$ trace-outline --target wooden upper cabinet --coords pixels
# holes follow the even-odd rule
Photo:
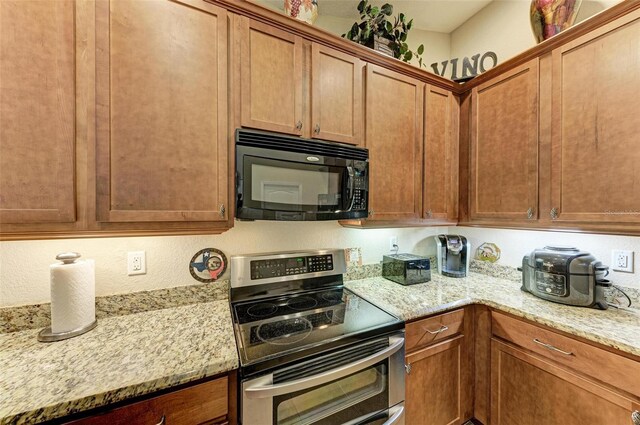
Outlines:
[[[553,51],[552,134],[551,172],[552,176],[551,207],[555,209],[551,218],[558,221],[604,223],[640,223],[640,200],[638,184],[640,180],[640,117],[640,9],[629,14]],[[543,213],[552,215],[550,210]]]
[[[146,0],[101,0],[96,3],[96,68],[97,138],[96,155],[98,220],[111,222],[198,221],[226,221],[228,213],[227,68],[227,19],[225,10],[199,0]]]
[[[456,221],[457,217],[458,183],[458,148],[457,137],[459,109],[455,98],[451,92],[426,84],[425,89],[424,130],[424,179],[423,218],[439,221]]]
[[[76,87],[75,72],[76,56],[74,28],[75,2],[71,0],[50,0],[46,1],[0,1],[0,223],[73,223],[76,217],[75,186],[75,155],[76,119],[75,96]]]
[[[472,89],[470,184],[470,214],[472,219],[533,219],[537,218],[538,191],[538,59],[536,58]]]
[[[240,46],[241,126],[296,135],[302,135],[303,125],[310,125],[303,122],[303,61],[302,38],[267,25],[242,17],[241,22]]]
[[[424,83],[374,65],[368,64],[366,76],[366,124],[365,145],[369,150],[370,157],[369,202],[370,215],[368,220],[387,220],[420,219],[422,204],[423,103]]]
[[[312,136],[316,138],[346,143],[357,144],[361,143],[363,125],[362,94],[362,83],[363,65],[359,59],[313,42],[312,47],[312,83],[311,87],[312,129]]]

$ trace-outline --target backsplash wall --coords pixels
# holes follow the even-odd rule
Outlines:
[[[501,257],[498,263],[504,265],[515,267],[521,267],[523,256],[538,248],[554,244],[574,246],[580,249],[591,253],[604,264],[611,265],[611,251],[617,249],[634,251],[634,273],[630,273],[611,271],[609,278],[614,284],[640,289],[640,275],[638,255],[640,255],[640,237],[578,233],[554,232],[502,229],[466,227],[449,227],[449,233],[457,233],[465,236],[469,239],[474,254],[477,247],[484,242],[493,242],[501,249]]]
[[[336,222],[236,222],[234,228],[220,235],[199,236],[143,237],[0,242],[0,307],[4,307],[49,302],[49,265],[55,262],[55,257],[60,251],[79,251],[84,258],[93,258],[96,262],[96,295],[100,296],[197,284],[189,272],[188,264],[192,256],[200,249],[210,247],[222,250],[227,257],[237,254],[305,249],[361,247],[363,265],[381,261],[382,255],[389,252],[389,237],[397,236],[400,252],[426,253],[426,240],[428,236],[446,232],[448,227],[387,229],[355,229],[343,228]],[[127,276],[127,255],[129,251],[146,251],[147,275]]]
[[[640,237],[463,227],[406,228],[390,229],[345,229],[335,222],[236,222],[234,228],[220,235],[156,237],[111,238],[0,242],[0,307],[4,307],[49,302],[49,265],[55,262],[56,253],[70,250],[80,252],[84,257],[96,259],[96,294],[100,296],[197,284],[189,273],[188,262],[197,251],[206,247],[218,248],[228,256],[245,253],[321,248],[338,248],[361,247],[363,264],[372,264],[381,261],[383,255],[389,252],[389,237],[397,236],[400,251],[426,255],[428,237],[440,233],[458,233],[470,238],[473,253],[482,242],[494,242],[502,249],[500,264],[519,268],[523,256],[536,248],[551,244],[574,245],[581,249],[589,251],[605,264],[610,264],[612,249],[625,249],[640,253]],[[127,251],[146,251],[147,275],[127,276],[126,269]],[[634,257],[636,273],[611,272],[611,280],[616,284],[640,289],[639,261]]]

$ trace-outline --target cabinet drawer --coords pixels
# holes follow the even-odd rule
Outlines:
[[[637,378],[640,374],[640,362],[635,361],[594,346],[499,313],[492,312],[492,334],[548,358],[554,360],[559,364],[618,388],[634,395],[640,396],[640,382]]]
[[[92,416],[68,423],[74,425],[147,425],[151,424],[184,425],[194,425],[198,424],[224,422],[228,411],[228,380],[226,376],[218,379],[179,390],[143,401],[138,402]],[[214,418],[220,421],[213,422]]]
[[[462,332],[463,327],[464,311],[462,308],[454,311],[427,318],[406,324],[406,351],[408,352],[445,339]]]

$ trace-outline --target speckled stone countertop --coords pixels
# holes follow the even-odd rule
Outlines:
[[[542,300],[520,290],[520,283],[507,279],[475,273],[470,273],[468,277],[459,279],[449,278],[436,274],[432,274],[432,280],[427,283],[405,286],[400,285],[381,277],[375,277],[347,282],[346,287],[390,313],[407,321],[470,304],[483,304],[580,337],[636,355],[640,356],[640,311],[631,309],[616,309],[600,310],[562,305]]]
[[[51,343],[41,343],[36,340],[38,329],[0,334],[0,424],[34,423],[97,407],[232,370],[239,366],[228,300],[221,300],[199,303],[100,319],[97,328],[85,334],[68,340]]]
[[[239,365],[227,295],[227,283],[214,286],[199,285],[108,297],[97,299],[99,326],[87,334],[69,340],[48,344],[37,342],[36,337],[41,327],[49,325],[49,306],[45,304],[0,310],[0,424],[35,423],[94,408],[236,369]],[[565,306],[545,301],[520,291],[520,275],[515,269],[472,262],[472,270],[481,271],[463,279],[452,279],[433,274],[431,282],[405,287],[380,277],[381,266],[377,264],[352,270],[345,276],[346,287],[391,313],[407,321],[475,303],[479,303],[633,354],[640,356],[640,310],[610,309],[606,311]]]

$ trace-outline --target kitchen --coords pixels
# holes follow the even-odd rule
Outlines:
[[[223,286],[217,282],[196,286],[206,293],[205,302],[192,302],[197,295],[183,295],[184,300],[175,299],[168,288],[191,286],[199,283],[189,275],[188,265],[195,253],[206,247],[214,247],[223,251],[227,257],[249,253],[334,248],[361,248],[359,256],[351,266],[357,275],[346,275],[347,286],[361,276],[375,281],[381,289],[392,288],[397,294],[408,294],[402,291],[420,291],[415,287],[405,287],[376,280],[375,273],[381,274],[376,266],[390,250],[389,241],[394,237],[401,252],[427,253],[429,240],[435,235],[445,233],[459,233],[469,238],[474,250],[486,241],[502,248],[501,264],[513,268],[521,265],[523,255],[549,244],[574,245],[591,252],[606,264],[610,263],[611,251],[620,249],[638,251],[638,242],[634,235],[635,207],[633,200],[619,201],[617,187],[610,188],[612,206],[607,209],[629,212],[623,215],[592,214],[577,224],[570,215],[552,219],[549,214],[559,196],[576,189],[563,179],[560,193],[556,181],[551,181],[557,169],[552,167],[550,156],[556,146],[549,135],[556,131],[551,118],[552,108],[541,99],[551,99],[550,85],[540,84],[540,137],[534,141],[540,144],[540,169],[529,169],[535,183],[532,190],[531,179],[520,183],[515,187],[500,187],[506,193],[527,188],[527,197],[510,210],[499,211],[501,218],[487,210],[497,205],[490,202],[497,195],[486,183],[473,186],[482,188],[480,206],[467,205],[469,197],[464,188],[471,187],[470,180],[482,175],[465,168],[465,163],[461,162],[459,172],[449,170],[447,182],[441,175],[430,176],[441,180],[443,188],[460,187],[460,198],[439,197],[440,204],[427,207],[421,202],[428,197],[422,190],[421,154],[409,161],[402,157],[404,173],[392,172],[390,168],[371,176],[371,187],[384,185],[383,180],[389,180],[400,194],[389,192],[389,202],[379,193],[370,194],[373,213],[367,222],[343,223],[347,228],[335,222],[246,222],[234,220],[232,201],[236,187],[227,170],[232,169],[233,151],[233,133],[237,127],[264,128],[257,117],[244,117],[239,98],[243,75],[239,55],[226,54],[226,49],[212,50],[212,54],[202,56],[202,63],[191,63],[188,54],[177,62],[185,65],[172,77],[179,78],[182,72],[201,72],[194,81],[209,81],[202,90],[199,83],[185,89],[191,97],[189,102],[171,98],[171,90],[163,91],[155,90],[167,83],[160,74],[137,72],[148,58],[130,47],[140,45],[149,48],[160,48],[165,41],[162,28],[169,28],[162,14],[149,19],[161,29],[150,36],[139,32],[129,33],[126,19],[114,20],[110,27],[107,23],[109,10],[105,2],[97,2],[94,9],[90,3],[78,2],[74,9],[57,10],[57,20],[49,30],[55,33],[61,27],[66,29],[60,37],[53,40],[63,46],[75,42],[76,49],[55,63],[65,63],[58,81],[62,81],[58,98],[48,105],[63,103],[63,108],[52,107],[37,117],[42,126],[36,127],[37,122],[26,122],[41,132],[31,136],[40,141],[52,134],[59,137],[53,147],[41,146],[54,161],[43,161],[32,146],[26,146],[19,156],[21,163],[33,164],[26,171],[39,191],[31,191],[26,187],[12,186],[13,193],[2,191],[5,198],[16,202],[2,210],[1,220],[4,239],[0,247],[0,305],[5,308],[49,302],[49,266],[57,254],[71,249],[96,262],[96,292],[97,297],[145,291],[156,298],[152,307],[130,305],[136,303],[127,300],[127,305],[105,305],[101,311],[117,311],[109,315],[99,316],[97,328],[80,337],[49,345],[36,342],[35,336],[42,327],[48,326],[46,313],[41,317],[29,309],[26,321],[36,322],[31,331],[3,334],[3,346],[20,335],[35,352],[3,350],[3,365],[9,356],[36,359],[36,351],[45,357],[62,344],[66,347],[87,348],[83,351],[67,353],[69,361],[85,372],[91,368],[91,359],[98,365],[111,365],[109,358],[125,359],[133,369],[146,363],[168,369],[164,371],[139,369],[141,378],[116,371],[95,369],[91,375],[74,377],[66,386],[57,387],[54,382],[41,388],[56,394],[67,391],[70,398],[48,398],[44,404],[37,405],[38,393],[26,393],[33,411],[43,408],[54,400],[59,404],[52,408],[57,418],[69,413],[81,415],[95,407],[124,407],[131,402],[148,400],[156,391],[170,395],[169,388],[175,389],[204,377],[221,377],[229,372],[228,382],[230,386],[238,363],[230,319],[222,320],[213,313],[228,307],[228,298],[217,299],[220,292],[227,296]],[[285,29],[292,33],[285,38],[296,40],[304,35],[303,51],[307,60],[313,54],[309,40],[323,40],[329,35],[250,5],[220,2],[203,5],[208,11],[205,21],[189,22],[208,32],[206,37],[216,37],[216,30],[225,46],[228,41],[236,53],[246,49],[238,32],[264,28],[266,20],[271,22],[275,29],[267,28],[267,32],[276,33]],[[378,79],[382,85],[390,84],[386,76],[393,71],[426,81],[433,93],[445,93],[445,102],[450,102],[454,90],[462,96],[464,89],[456,88],[451,83],[360,47],[345,47],[347,41],[331,38],[342,54],[349,49],[360,61],[374,64],[362,80]],[[591,341],[602,336],[577,332],[569,319],[553,316],[566,311],[575,313],[576,309],[549,307],[551,303],[541,304],[538,299],[524,298],[530,300],[533,311],[505,311],[562,332]],[[176,116],[195,124],[190,136],[196,138],[214,134],[224,141],[214,147],[219,151],[212,151],[203,143],[180,152],[166,145],[140,153],[129,140],[142,144],[143,137],[161,141],[165,134],[181,139],[182,130]],[[600,341],[599,350],[613,350],[616,358],[637,360],[638,336],[625,337],[621,324],[617,331],[608,328],[606,339]],[[605,382],[606,397],[621,409],[638,410],[638,393],[623,388],[621,393],[610,389],[620,387],[597,375],[588,379],[582,377],[582,386],[593,388],[593,382]],[[274,123],[266,130],[312,137],[312,126],[308,125],[296,130],[297,121],[311,122],[311,107],[288,109],[283,107],[279,110],[294,117],[284,130]],[[476,364],[475,404],[471,413],[483,423],[488,423],[489,412],[488,402],[478,395],[491,380],[478,374],[481,369]],[[637,11],[631,1],[609,10],[608,24],[601,22],[593,27],[615,26],[616,22],[637,22]],[[406,115],[406,103],[401,100],[388,110],[372,111],[366,122],[392,121],[395,113],[400,119]],[[146,252],[146,274],[127,276],[127,252]],[[135,332],[142,324],[135,319],[153,322],[158,334],[147,328],[139,329],[139,334],[122,347],[131,347],[131,356],[108,344],[109,338],[125,343],[125,329]],[[590,20],[557,38],[555,48],[598,29],[589,27]],[[611,280],[637,294],[638,284],[633,273],[612,272]],[[403,319],[409,321],[432,317],[436,313],[451,310],[452,305],[439,310],[431,310],[426,306],[418,306]],[[142,114],[126,102],[137,87],[141,87],[140,96],[149,104],[159,104],[160,108],[145,107]],[[624,83],[619,82],[617,73],[610,75],[612,84],[623,84],[631,91],[635,88],[629,69],[634,66],[633,55],[626,60]],[[447,287],[434,273],[432,285],[424,284],[420,287],[442,290],[439,304],[433,303],[432,308],[457,300],[445,298]],[[543,55],[538,66],[541,81],[551,81],[551,55]],[[616,314],[612,308],[604,312],[578,309],[581,319],[574,318],[575,323],[587,323],[599,314]],[[363,145],[369,149],[373,167],[385,167],[385,163],[373,162],[386,149],[384,145],[367,144]],[[2,399],[2,419],[20,413],[14,410],[16,399]],[[211,340],[202,340],[194,346],[177,344],[182,332],[197,341],[198,335],[209,335]],[[458,300],[466,299],[468,304],[486,305],[487,299],[475,294],[458,295]],[[422,136],[415,120],[416,130],[399,129],[404,139],[418,139],[422,147]],[[637,118],[628,120],[620,136],[637,133]],[[213,329],[224,329],[232,335],[225,340],[231,347],[223,348]],[[185,350],[157,353],[154,343],[166,348],[172,341]],[[221,101],[213,108],[209,99],[227,91],[231,92],[228,103]],[[453,108],[450,124],[460,117],[459,128],[475,131]],[[140,134],[140,123],[158,123],[151,135]],[[8,99],[6,106],[18,105],[26,111],[34,110],[32,97],[26,102],[11,103]],[[506,287],[503,281],[500,292],[520,295],[518,283]],[[494,73],[479,77],[478,85],[487,83],[492,76],[499,80],[502,74],[498,68]],[[109,79],[95,70],[103,70],[111,58],[114,68]],[[481,323],[486,312],[479,307],[477,320],[465,320],[465,326]],[[542,231],[553,227],[587,231],[578,233]],[[176,159],[169,174],[155,163],[165,165],[174,155]],[[13,63],[24,64],[24,50],[7,50],[19,56]],[[470,156],[461,135],[459,158]],[[90,342],[99,342],[105,356],[104,363]],[[550,309],[549,316],[541,317],[534,314],[542,305]],[[231,17],[224,26],[218,19],[223,8]],[[310,104],[309,87],[305,85],[307,94],[294,104]],[[621,312],[627,320],[637,327],[637,316]],[[56,179],[38,180],[38,175],[45,175],[57,171]],[[70,68],[78,73],[75,81],[62,71]],[[1,164],[6,171],[17,161],[13,158]],[[108,28],[113,32],[110,45],[103,38]],[[33,367],[55,367],[54,363],[36,362]],[[579,208],[575,200],[569,199],[562,206]],[[277,82],[291,81],[285,69]],[[513,156],[530,165],[521,152],[513,152]],[[459,103],[462,111],[473,108],[468,101]],[[174,307],[178,318],[162,315]],[[207,45],[203,36],[196,48],[204,50]],[[73,25],[65,26],[65,19],[75,19],[76,34]],[[402,89],[413,86],[417,93],[421,83],[409,83]],[[97,400],[86,407],[81,407],[88,397]],[[234,420],[233,406],[227,409],[230,422]],[[568,367],[557,373],[575,373],[575,368]],[[105,385],[99,388],[83,386],[88,382]],[[122,16],[137,13],[131,5],[132,10],[122,10]],[[80,236],[99,236],[114,236],[110,238],[73,238]],[[173,113],[169,113],[161,105],[173,104]],[[174,205],[164,203],[164,198],[179,200]],[[383,306],[384,299],[372,298],[373,303]],[[390,133],[387,140],[397,142],[400,138]],[[474,362],[479,362],[481,347],[477,348]],[[465,317],[475,316],[476,311],[465,310]],[[535,218],[528,218],[528,210],[532,205]],[[30,22],[31,16],[19,15],[23,22]],[[230,68],[218,65],[220,60],[228,61]],[[15,201],[17,194],[27,194],[22,201]],[[26,374],[20,377],[24,386],[26,378],[36,378]],[[637,33],[637,23],[626,27]],[[604,175],[600,179],[606,182],[615,177]],[[215,116],[219,125],[211,124],[210,116]],[[269,53],[254,60],[269,60]],[[75,159],[69,162],[69,152],[75,152]],[[180,170],[186,164],[191,164],[192,170]],[[467,420],[464,411],[456,421]],[[184,377],[195,369],[198,376]],[[147,92],[154,93],[151,99],[142,97]],[[425,129],[425,139],[435,137]],[[437,97],[433,104],[437,108],[442,106]],[[585,166],[577,169],[588,174],[589,168]],[[141,162],[129,162],[127,154]],[[439,193],[453,193],[458,191],[444,189]],[[439,169],[432,165],[424,173]],[[222,277],[221,283],[230,279],[228,274]],[[479,341],[477,329],[471,329],[476,334],[473,338]],[[224,359],[219,364],[213,353]],[[111,387],[108,382],[117,382],[118,387]],[[430,209],[434,215],[431,219],[426,214]],[[634,159],[633,151],[624,156]],[[459,215],[455,210],[455,203],[459,203]],[[37,379],[29,379],[32,384],[38,385]],[[68,145],[76,139],[75,149]],[[598,190],[596,198],[607,191]],[[210,73],[207,69],[217,69],[218,73]],[[630,411],[625,423],[631,423]],[[39,212],[34,205],[44,205]],[[604,166],[602,160],[598,159],[599,168]],[[3,388],[10,383],[2,379]],[[500,132],[495,127],[486,131]],[[514,423],[505,418],[501,423]],[[310,84],[307,76],[302,84]],[[561,164],[560,172],[568,172]],[[3,128],[10,128],[3,119]],[[454,292],[455,284],[451,284],[449,289]],[[633,368],[626,375],[633,377]],[[388,167],[396,166],[390,159]],[[526,62],[532,58],[526,57],[520,62]],[[388,103],[383,97],[378,103]],[[470,226],[455,226],[456,222]],[[402,311],[396,310],[396,315],[403,315]],[[628,143],[633,139],[620,138]],[[157,234],[177,236],[149,236]],[[500,310],[500,305],[489,305]],[[199,361],[195,367],[190,361]],[[378,92],[366,93],[381,96]],[[139,313],[126,315],[127,311]],[[10,75],[3,72],[3,79]],[[416,103],[416,110],[423,106]],[[102,401],[97,394],[104,394]],[[9,28],[3,20],[3,28]],[[308,75],[301,71],[296,75]],[[358,276],[362,269],[366,274]],[[210,326],[204,331],[201,326]],[[269,86],[261,85],[259,90]],[[70,127],[76,130],[70,134]],[[222,31],[223,26],[230,32]]]

